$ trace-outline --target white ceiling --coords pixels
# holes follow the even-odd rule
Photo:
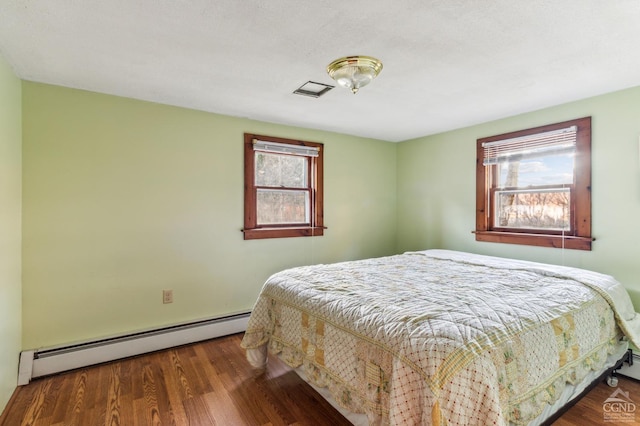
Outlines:
[[[625,88],[640,85],[640,0],[314,0],[0,0],[0,51],[21,79],[82,89],[264,121],[339,132],[391,141],[400,141],[492,120]],[[317,99],[291,94],[308,80],[332,84],[324,68],[336,58],[350,55],[369,55],[381,59],[385,66],[378,78],[355,95],[339,86]]]

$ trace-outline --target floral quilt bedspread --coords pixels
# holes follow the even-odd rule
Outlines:
[[[255,367],[265,366],[267,348],[293,367],[303,366],[308,379],[318,386],[327,387],[338,404],[354,412],[367,413],[370,425],[489,425],[526,424],[540,414],[545,404],[555,401],[567,383],[577,383],[591,370],[599,370],[624,333],[637,343],[636,331],[640,322],[623,287],[609,276],[582,270],[439,250],[429,250],[366,260],[294,268],[274,274],[265,284],[252,312],[242,344]]]

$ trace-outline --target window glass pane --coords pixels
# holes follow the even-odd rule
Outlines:
[[[574,174],[574,154],[560,154],[512,162],[505,162],[497,165],[498,173],[498,188],[513,188],[517,187],[522,188],[530,186],[557,185],[569,185],[573,184]]]
[[[297,224],[306,224],[310,223],[309,196],[309,191],[273,190],[257,189],[257,221],[258,225]]]
[[[495,227],[502,227],[528,229],[539,229],[559,231],[570,231],[570,188],[546,188],[544,189],[518,190],[504,190],[495,192]]]
[[[282,155],[259,152],[255,152],[255,186],[266,186],[296,188],[307,188],[307,164],[308,158],[302,156]]]

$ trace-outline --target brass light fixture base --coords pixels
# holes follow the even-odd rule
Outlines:
[[[355,94],[362,87],[368,84],[379,74],[383,67],[382,62],[374,57],[366,56],[347,56],[334,61],[327,66],[327,71],[330,77],[334,79],[338,85],[349,89]]]

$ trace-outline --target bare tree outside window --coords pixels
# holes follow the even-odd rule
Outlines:
[[[541,229],[566,231],[570,230],[570,204],[569,188],[565,189],[525,191],[518,192],[512,191],[496,191],[496,210],[498,226],[508,228],[535,229]]]
[[[308,161],[307,157],[278,154],[272,154],[257,152],[256,157],[256,171],[255,178],[257,190],[257,225],[292,224],[302,224],[309,223],[309,204],[311,195],[308,189],[307,175]]]
[[[515,161],[510,163],[509,162],[505,185],[507,187],[516,187],[518,180],[518,172],[520,163],[519,161]],[[509,215],[506,207],[514,204],[515,198],[515,194],[509,194],[504,202],[504,208],[498,211],[499,222],[499,226],[508,226],[509,220]]]

